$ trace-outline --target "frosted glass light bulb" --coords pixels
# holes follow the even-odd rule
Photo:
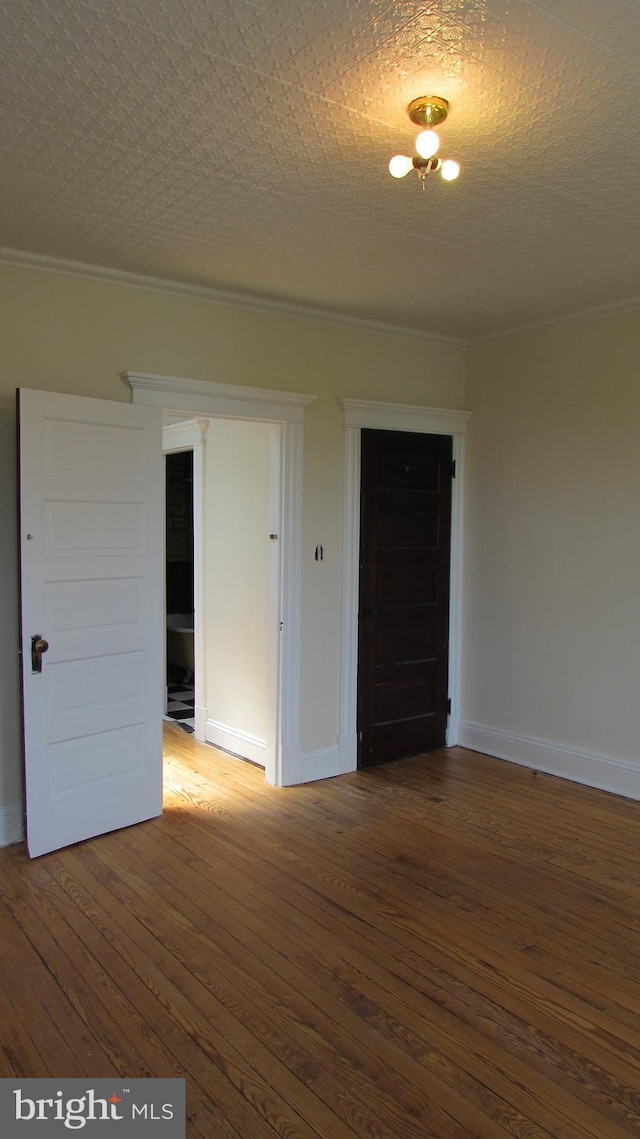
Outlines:
[[[427,129],[421,132],[416,139],[416,149],[421,158],[426,160],[436,154],[439,147],[439,136],[432,130]]]
[[[389,173],[395,178],[402,178],[406,176],[413,167],[413,161],[410,157],[403,155],[394,155],[389,162]]]
[[[451,181],[457,178],[460,172],[460,166],[456,161],[449,159],[443,162],[441,170],[442,178],[447,181]]]

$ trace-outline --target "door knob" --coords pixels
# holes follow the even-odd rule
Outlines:
[[[49,648],[49,642],[41,636],[41,634],[32,635],[31,642],[31,660],[33,673],[41,673],[42,669],[42,656]]]

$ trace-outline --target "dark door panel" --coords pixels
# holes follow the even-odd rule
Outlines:
[[[378,724],[435,714],[435,677],[431,669],[431,675],[400,681],[376,684],[374,708],[375,723]]]
[[[435,606],[406,606],[406,607],[383,609],[379,612],[376,624],[376,640],[375,653],[378,666],[388,665],[392,667],[401,663],[435,659],[436,652],[437,615]]]
[[[380,606],[436,604],[438,599],[438,565],[431,551],[414,549],[377,549],[376,581],[372,583],[373,596]]]
[[[444,744],[447,718],[448,634],[452,443],[451,437],[380,431],[362,431],[362,463],[358,693],[358,761],[360,767],[426,751]]]
[[[402,440],[397,445],[381,454],[379,472],[379,485],[381,489],[395,488],[434,491],[439,491],[440,468],[437,454],[420,454],[414,450],[410,455],[406,453]],[[409,433],[387,432],[388,435],[393,435],[398,438]]]
[[[370,757],[366,763],[360,763],[361,767],[373,765],[407,757],[419,755],[442,745],[440,738],[443,730],[435,715],[426,715],[416,718],[384,723],[377,726],[370,747]]]
[[[407,503],[408,494],[394,493],[381,495],[379,518],[379,542],[381,547],[414,548],[416,540],[416,535],[420,535],[420,547],[433,550],[437,550],[439,543],[439,505],[431,501],[437,496],[429,495],[429,501],[424,501],[428,496],[414,492]]]

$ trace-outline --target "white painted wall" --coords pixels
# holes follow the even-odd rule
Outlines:
[[[208,739],[261,763],[265,762],[259,744],[242,739],[246,737],[265,743],[268,727],[267,686],[268,664],[267,625],[268,607],[269,535],[268,493],[269,485],[269,425],[229,420],[212,420],[209,425],[205,450],[205,561],[204,570]],[[225,739],[220,724],[238,737]]]
[[[636,312],[597,319],[473,349],[469,352],[467,402],[472,412],[468,433],[464,588],[463,703],[460,743],[640,798],[640,747],[636,711],[640,686],[640,529],[637,524],[640,482],[640,314]]]

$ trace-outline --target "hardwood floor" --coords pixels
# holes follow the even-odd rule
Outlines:
[[[225,757],[168,725],[164,817],[28,862],[20,845],[0,850],[0,1043],[0,1076],[185,1076],[187,1083],[188,1135],[205,1139],[356,1139],[623,1139],[640,1134],[640,805],[458,749],[280,792],[265,785],[261,770]]]

